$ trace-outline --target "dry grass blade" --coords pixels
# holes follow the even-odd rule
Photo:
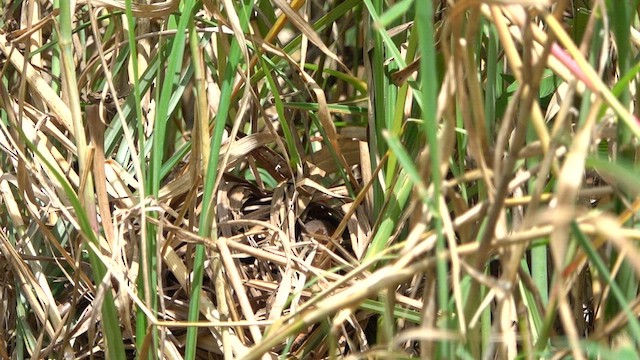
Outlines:
[[[4,34],[0,34],[0,48],[6,58],[8,58],[16,69],[23,69],[23,64],[26,64],[25,68],[26,70],[25,77],[40,99],[47,103],[56,116],[58,121],[69,131],[73,134],[73,129],[71,123],[71,113],[68,107],[56,93],[45,79],[41,75],[30,63],[25,61],[24,57],[13,47]]]
[[[327,47],[319,36],[303,18],[286,2],[282,0],[274,0],[274,2],[283,12],[292,23],[314,44],[324,53],[332,59],[336,61],[340,66],[348,72],[350,71],[348,67]]]
[[[169,15],[177,9],[180,3],[180,0],[166,0],[148,4],[137,2],[131,2],[131,12],[137,17],[164,17]],[[122,10],[126,10],[126,1],[106,0],[82,0],[77,1],[79,5],[86,4],[90,2],[95,6],[102,6]]]
[[[0,358],[147,358],[151,359],[364,358],[614,358],[637,352],[640,335],[638,196],[638,87],[639,15],[627,1],[394,1],[352,0],[307,1],[83,0],[74,1],[14,0],[0,4],[0,270]]]

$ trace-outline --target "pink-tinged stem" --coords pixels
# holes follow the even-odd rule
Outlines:
[[[554,41],[551,48],[551,54],[555,57],[564,65],[581,81],[592,91],[597,93],[598,89],[582,70],[571,56]]]
[[[575,61],[559,44],[554,42],[551,48],[551,54],[557,59],[565,66],[581,81],[585,84],[585,86],[595,93],[599,93],[597,86],[591,80],[582,70]],[[636,123],[640,124],[640,120],[635,114],[631,114]]]

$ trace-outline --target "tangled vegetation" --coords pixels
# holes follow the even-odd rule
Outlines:
[[[330,0],[326,1],[284,0],[5,0],[1,3],[0,177],[0,358],[157,358],[178,359],[463,358],[467,359],[556,358],[635,358],[640,347],[640,251],[638,247],[639,174],[640,8],[638,1],[592,0]]]

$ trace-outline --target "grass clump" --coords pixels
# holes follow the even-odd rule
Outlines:
[[[13,1],[2,3],[0,110],[0,262],[2,266],[0,358],[322,358],[602,358],[639,355],[638,282],[640,271],[636,215],[640,207],[638,179],[638,23],[637,2],[583,1],[532,2],[367,0],[313,2],[301,0],[183,1]]]

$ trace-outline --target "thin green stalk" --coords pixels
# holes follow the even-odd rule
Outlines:
[[[61,65],[60,52],[58,47],[52,47],[51,68],[51,72],[54,79],[60,77],[61,73]],[[60,83],[57,81],[53,81],[51,85],[52,88],[57,94],[60,89]],[[54,8],[60,8],[60,0],[54,0],[53,4]],[[57,43],[57,36],[55,33],[51,35]],[[35,53],[35,52],[29,53],[32,57]]]
[[[433,227],[437,235],[436,244],[436,254],[440,255],[446,251],[445,241],[442,221],[440,215],[441,191],[442,179],[440,171],[440,150],[438,140],[437,98],[439,91],[435,40],[433,25],[433,6],[431,1],[416,1],[416,19],[424,19],[416,22],[416,29],[419,33],[419,42],[422,54],[420,62],[420,75],[421,91],[419,95],[421,99],[421,107],[424,130],[426,134],[429,149],[431,182],[433,189],[433,196],[430,206],[430,211],[433,215]],[[443,257],[437,256],[436,272],[438,281],[437,286],[437,297],[439,306],[446,316],[449,316],[446,308],[449,303],[449,287],[447,262]],[[452,354],[447,340],[443,340],[438,353],[439,358],[450,358]],[[449,326],[447,321],[443,321],[440,326],[446,331]]]
[[[76,193],[66,177],[40,151],[35,144],[30,141],[20,129],[20,137],[41,161],[54,177],[57,182],[63,190],[76,215],[81,234],[87,241],[86,245],[92,270],[94,275],[94,282],[97,287],[102,285],[102,281],[107,273],[106,267],[95,250],[100,248],[99,241],[97,233],[93,230],[91,222],[83,208],[82,199]],[[121,359],[125,359],[124,345],[122,341],[122,334],[120,328],[120,323],[115,303],[111,290],[107,289],[104,293],[101,309],[102,321],[102,329],[105,336],[107,347],[106,351],[109,358]],[[95,245],[88,247],[88,243]]]
[[[487,59],[486,63],[487,69],[487,78],[485,92],[485,105],[484,103],[486,128],[487,134],[494,134],[496,119],[496,102],[498,95],[500,81],[498,63],[498,35],[495,27],[485,24],[485,29],[487,37]]]
[[[595,266],[599,274],[603,279],[606,284],[610,286],[611,293],[619,305],[622,311],[627,317],[631,338],[634,343],[636,348],[640,345],[640,323],[631,309],[631,305],[625,293],[624,288],[620,288],[607,267],[592,244],[582,232],[576,222],[572,220],[571,225],[572,232],[585,252],[591,264]]]
[[[67,93],[69,106],[71,113],[75,139],[78,155],[79,173],[83,175],[90,166],[87,162],[88,158],[88,148],[81,108],[79,101],[80,97],[77,85],[73,52],[73,48],[71,31],[72,27],[72,10],[68,2],[63,2],[60,4],[59,39],[63,71],[63,86]],[[90,219],[95,216],[95,207],[93,199],[93,183],[91,177],[91,173],[89,170],[85,188],[80,195]],[[98,230],[96,221],[92,220],[94,224],[94,230]]]
[[[630,64],[634,61],[631,47],[630,34],[629,30],[632,22],[635,16],[633,9],[637,9],[638,4],[638,0],[626,1],[615,1],[607,0],[606,5],[612,28],[616,45],[618,71],[622,78],[629,72]],[[621,159],[625,161],[634,161],[637,153],[636,148],[631,145],[633,140],[633,135],[628,126],[618,121],[617,132],[617,151],[614,155],[614,159]],[[616,281],[621,285],[624,291],[626,299],[631,299],[635,298],[638,290],[638,281],[631,265],[626,260],[622,265],[616,277]],[[622,105],[628,109],[631,102],[631,96],[630,87],[625,86],[618,96]],[[621,199],[616,199],[616,212],[621,213],[624,209],[625,205]],[[618,311],[616,304],[610,301],[607,307],[607,313],[612,313]],[[612,256],[612,262],[619,255],[614,253]]]
[[[59,40],[63,72],[63,86],[67,92],[76,142],[79,170],[80,174],[88,174],[87,180],[84,189],[80,189],[79,200],[72,195],[69,200],[78,200],[74,206],[85,237],[94,244],[98,245],[96,209],[95,211],[93,182],[90,169],[92,164],[88,163],[88,148],[80,104],[80,98],[77,84],[73,54],[72,33],[72,16],[74,12],[69,1],[60,1]],[[111,291],[106,289],[101,309],[103,326],[102,327],[105,336],[107,347],[107,356],[111,358],[124,358],[124,349],[120,327],[120,322]],[[106,268],[100,261],[97,254],[89,248],[89,254],[96,285],[100,285],[106,275]],[[68,185],[65,178],[59,173],[59,184]],[[73,195],[73,191],[69,188],[66,194]]]
[[[288,119],[284,111],[284,105],[282,99],[275,81],[271,74],[271,71],[263,57],[258,51],[261,66],[265,74],[265,77],[267,81],[267,87],[273,96],[274,104],[281,123],[281,128],[285,138],[285,141],[290,159],[292,169],[295,169],[302,164],[302,159],[297,147],[297,142],[294,136],[295,132],[295,128],[292,128],[291,123]]]
[[[546,245],[542,245],[531,248],[531,270],[532,278],[537,287],[542,301],[545,306],[548,302],[549,296],[549,286],[547,274],[553,270],[549,268],[548,260],[548,254],[549,247]],[[539,186],[538,182],[543,181],[539,178],[533,178],[528,181],[529,194],[536,194],[540,193],[535,189]],[[527,142],[533,142],[537,140],[537,136],[534,128],[532,124],[529,124],[527,131]],[[540,164],[540,161],[539,157],[531,157],[526,160],[527,167],[531,168]],[[586,110],[584,114],[589,113]]]
[[[165,147],[167,127],[171,113],[169,112],[171,99],[175,88],[175,84],[179,83],[179,76],[182,65],[183,56],[185,48],[187,26],[192,16],[196,0],[185,0],[182,9],[182,14],[179,19],[176,31],[168,58],[167,68],[165,72],[166,76],[161,87],[159,100],[157,106],[153,137],[152,154],[150,164],[150,178],[151,194],[157,195],[159,190],[161,181],[160,172],[164,158]]]
[[[375,5],[368,1],[367,7],[371,16],[368,20],[370,24],[367,27],[371,30],[366,33],[373,38],[366,42],[373,41],[373,45],[368,55],[371,68],[371,77],[369,87],[369,93],[370,103],[374,108],[369,110],[374,113],[370,116],[369,135],[370,149],[375,149],[375,151],[370,151],[370,159],[372,168],[378,167],[378,156],[385,153],[387,149],[386,144],[380,140],[382,139],[382,131],[386,123],[385,100],[387,94],[386,92],[389,82],[385,75],[384,63],[385,59],[384,47],[382,37],[380,33],[373,31],[375,28],[375,18],[373,14],[377,14],[383,11],[383,0],[376,0]],[[373,212],[374,216],[378,216],[383,208],[385,189],[385,184],[381,184],[376,178],[373,188]],[[372,241],[372,244],[377,244]]]
[[[211,141],[209,158],[207,166],[202,199],[202,210],[199,223],[199,235],[203,237],[210,237],[214,243],[218,237],[215,228],[215,183],[218,176],[218,166],[223,134],[232,103],[231,98],[236,72],[242,58],[242,53],[237,39],[232,38],[222,80],[219,108],[216,116],[213,134]],[[198,320],[203,278],[205,254],[204,244],[196,244],[195,249],[195,255],[193,265],[193,277],[191,289],[191,301],[189,307],[188,320],[194,322]],[[185,360],[191,360],[195,359],[198,327],[188,327],[185,345]],[[240,18],[242,30],[246,32],[248,25],[251,0],[244,0]]]
[[[139,77],[137,43],[135,40],[136,34],[136,24],[131,7],[131,0],[125,0],[125,12],[128,24],[128,43],[130,56],[133,72],[133,89],[135,109],[138,140],[140,170],[141,174],[146,174],[145,145],[145,136],[143,124],[142,103],[141,87]],[[154,269],[150,269],[149,264],[145,263],[147,271],[142,272],[143,276],[138,276],[138,291],[148,307],[156,314],[157,308],[157,303],[152,296],[151,289],[154,287],[149,278],[149,272],[155,272]],[[148,323],[145,313],[138,307],[136,315],[136,347],[139,351],[143,348],[143,344],[148,330]],[[142,215],[141,223],[142,233],[141,239],[140,256],[141,259],[149,259],[146,238],[146,215]],[[141,208],[141,213],[146,214],[145,207],[146,190],[144,186],[139,187],[139,201]],[[152,340],[154,348],[158,348],[158,333],[156,328],[152,330]],[[149,352],[149,358],[156,358],[157,352]]]
[[[616,44],[617,58],[617,62],[619,73],[623,76],[628,72],[630,63],[633,61],[630,46],[630,29],[632,17],[636,14],[631,10],[637,8],[637,0],[631,1],[620,1],[606,0],[606,6],[608,15],[611,20],[616,19],[611,24]],[[618,127],[618,146],[625,148],[630,144],[633,134],[630,132],[625,124],[621,123]],[[621,104],[628,109],[631,99],[629,87],[625,87],[625,89],[619,96]]]
[[[404,171],[400,170],[398,176],[390,186],[393,188],[387,193],[388,199],[383,199],[383,206],[380,210],[380,214],[378,217],[380,224],[371,242],[363,259],[365,261],[375,258],[390,245],[389,241],[391,236],[397,227],[398,221],[402,213],[412,192],[414,184]],[[371,268],[378,268],[380,264],[375,265]]]
[[[193,14],[196,0],[186,0],[182,5],[181,14],[170,17],[168,25],[172,28],[178,18],[175,35],[171,43],[171,49],[168,55],[168,61],[165,76],[157,78],[161,84],[156,109],[149,172],[149,177],[147,193],[157,197],[162,179],[161,172],[165,154],[165,146],[168,126],[172,108],[170,105],[176,85],[179,83],[186,38],[185,32]],[[146,238],[141,245],[143,285],[147,294],[152,309],[157,309],[158,302],[157,293],[158,274],[157,269],[158,260],[157,255],[157,235],[155,226],[149,225]],[[138,337],[141,333],[144,322],[137,324]],[[140,149],[141,156],[145,156],[145,149]],[[154,342],[158,340],[154,333],[153,338]],[[158,214],[151,213],[155,218]]]
[[[393,112],[391,116],[391,123],[389,127],[392,135],[399,137],[403,130],[403,125],[406,125],[405,114],[405,105],[409,91],[409,83],[407,81],[397,89],[397,94],[394,105],[389,107]],[[406,56],[407,61],[412,61],[416,55],[418,48],[418,32],[414,31],[410,33]],[[408,138],[406,143],[420,137],[421,131],[405,131],[403,136],[415,138],[411,140]],[[388,161],[388,169],[394,169],[396,165],[397,160],[395,156],[390,155]],[[389,181],[390,177],[387,177],[387,181]],[[389,175],[390,171],[386,174]]]

